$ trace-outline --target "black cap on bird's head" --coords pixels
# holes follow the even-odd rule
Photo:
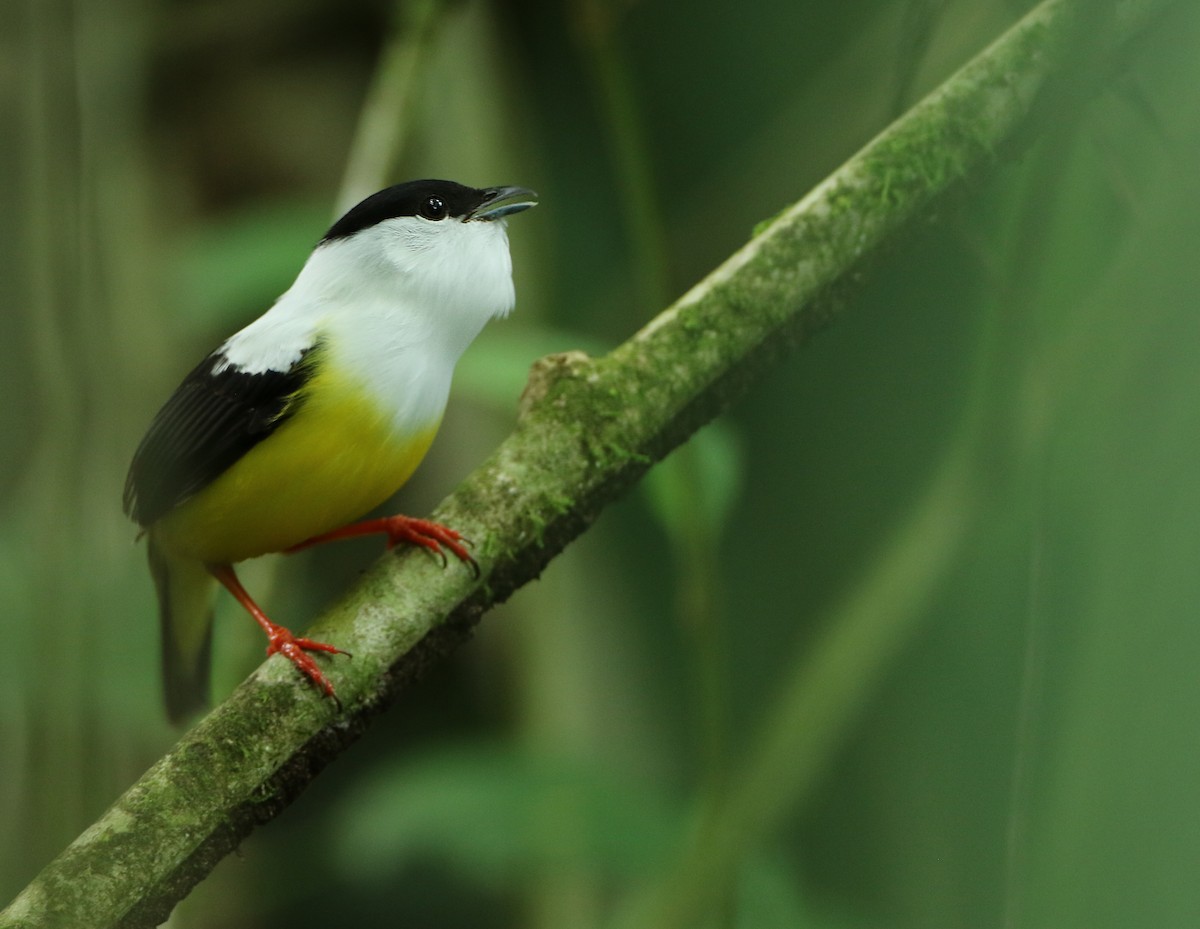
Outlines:
[[[347,238],[384,220],[401,217],[421,217],[432,222],[450,218],[462,221],[492,221],[534,206],[537,202],[537,194],[527,188],[511,186],[477,189],[448,180],[426,179],[397,184],[371,195],[353,207],[332,226],[322,239],[322,243]]]

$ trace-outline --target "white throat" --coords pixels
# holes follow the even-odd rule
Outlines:
[[[219,350],[230,365],[251,373],[289,369],[306,350],[321,341],[323,358],[342,376],[354,377],[401,429],[439,418],[444,407],[454,364],[490,318],[508,314],[515,301],[507,236],[503,221],[463,221],[452,218],[436,222],[416,217],[399,217],[378,223],[351,236],[318,244],[293,284],[264,315],[227,340]]]

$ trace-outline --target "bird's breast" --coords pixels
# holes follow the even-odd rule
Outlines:
[[[209,563],[231,563],[286,548],[351,522],[380,504],[404,484],[425,455],[437,430],[445,404],[445,391],[428,381],[408,384],[409,397],[391,392],[404,381],[394,376],[373,381],[369,370],[345,369],[324,363],[296,397],[295,412],[268,439],[255,446],[219,477],[164,518],[155,533],[176,551]]]

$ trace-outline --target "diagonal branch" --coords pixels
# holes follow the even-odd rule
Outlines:
[[[275,817],[423,666],[463,640],[482,612],[528,581],[656,461],[735,400],[762,369],[827,321],[868,257],[904,229],[953,184],[987,173],[1002,146],[1028,138],[1056,95],[1074,101],[1096,89],[1124,46],[1171,0],[1111,2],[1047,0],[804,198],[768,223],[749,243],[620,348],[600,360],[573,353],[545,358],[534,366],[517,429],[435,514],[477,541],[482,580],[413,552],[384,558],[312,631],[354,653],[353,661],[337,660],[331,672],[346,708],[343,713],[299,682],[288,662],[270,659],[154,766],[0,913],[0,927],[154,926],[254,827]]]

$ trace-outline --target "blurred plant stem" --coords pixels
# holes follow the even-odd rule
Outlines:
[[[3,375],[6,395],[26,411],[28,426],[16,442],[1,542],[19,572],[21,597],[9,603],[11,644],[24,658],[12,668],[18,720],[37,721],[8,742],[8,762],[0,779],[25,778],[12,832],[23,860],[0,871],[2,877],[24,874],[29,861],[45,860],[127,780],[130,748],[139,730],[105,725],[125,712],[109,709],[123,700],[123,668],[108,665],[107,637],[97,628],[128,605],[121,589],[132,531],[119,512],[119,477],[131,440],[129,394],[136,378],[127,362],[142,350],[151,314],[144,313],[150,267],[142,208],[145,202],[138,146],[141,113],[137,94],[144,60],[143,20],[125,3],[31,1],[23,3],[21,30],[13,44],[20,50],[20,129],[15,134],[22,199],[9,217],[20,244],[15,286],[22,311],[5,324],[11,359]]]
[[[688,662],[691,673],[694,727],[699,735],[700,776],[696,791],[702,802],[716,806],[724,801],[729,771],[729,721],[730,715],[728,651],[719,603],[719,526],[708,522],[700,510],[702,461],[698,460],[699,446],[694,442],[677,451],[672,458],[685,494],[695,502],[682,510],[682,518],[668,528],[675,568],[676,610],[690,653]],[[727,871],[714,876],[713,927],[734,927],[736,919],[736,883]]]
[[[995,250],[1006,264],[989,303],[988,357],[993,360],[993,384],[1008,384],[1007,395],[1023,395],[1027,401],[1018,408],[1034,412],[1015,421],[1000,419],[999,396],[976,389],[980,420],[990,420],[997,427],[991,434],[1007,440],[1007,447],[992,449],[1011,462],[1009,481],[1020,484],[1010,498],[1028,502],[1018,516],[1025,531],[1028,583],[1023,619],[1025,631],[1005,835],[1003,929],[1029,925],[1025,889],[1033,885],[1029,862],[1038,747],[1044,724],[1049,631],[1043,566],[1051,433],[1061,412],[1061,398],[1056,398],[1056,376],[1079,348],[1055,345],[1038,320],[1052,318],[1046,307],[1048,256],[1054,254],[1054,238],[1063,209],[1066,174],[1079,139],[1083,110],[1068,114],[1041,139],[1039,157],[1031,160],[1013,223]],[[991,413],[984,412],[991,398]]]
[[[658,510],[673,561],[675,618],[687,645],[687,663],[693,691],[687,703],[693,710],[692,722],[700,761],[698,784],[702,795],[717,797],[724,783],[728,740],[728,691],[725,642],[717,586],[720,575],[717,562],[720,526],[703,511],[703,462],[698,457],[705,446],[690,443],[676,452],[662,467],[677,484],[684,505]],[[671,289],[666,227],[639,107],[635,82],[620,46],[618,27],[624,8],[614,0],[575,0],[575,36],[582,46],[612,164],[636,287],[632,324],[641,323],[640,304],[648,309],[668,304]]]
[[[723,526],[702,512],[703,486],[701,453],[703,446],[691,442],[673,455],[683,495],[693,503],[680,509],[679,516],[668,529],[675,569],[677,615],[691,652],[689,663],[694,683],[695,728],[699,731],[700,787],[702,794],[720,796],[725,784],[728,765],[729,694],[725,631],[719,606],[719,534]]]
[[[414,107],[419,89],[419,72],[448,4],[447,0],[414,0],[414,2],[397,2],[394,11],[394,23],[384,47],[360,114],[341,188],[338,195],[335,213],[340,214],[367,196],[387,185],[390,175],[403,153],[414,118]]]
[[[892,118],[898,117],[911,103],[918,73],[923,65],[944,13],[948,0],[906,0],[896,44],[897,54],[896,77],[893,95],[889,111]]]
[[[727,688],[725,680],[723,632],[718,607],[719,593],[716,588],[719,527],[703,508],[701,445],[690,444],[677,451],[663,467],[670,470],[688,504],[660,514],[671,546],[675,570],[677,618],[690,646],[690,663],[695,690],[696,725],[702,763],[701,781],[715,791],[723,781],[727,738]],[[576,31],[585,49],[621,196],[622,211],[641,296],[649,307],[666,306],[670,295],[670,274],[665,223],[638,106],[634,80],[621,53],[616,26],[622,12],[612,0],[576,0]]]
[[[28,578],[27,607],[12,625],[36,624],[42,616],[54,616],[65,632],[61,641],[33,638],[34,649],[23,666],[36,666],[50,655],[38,654],[39,649],[61,648],[58,666],[67,670],[64,681],[52,687],[34,674],[17,693],[31,704],[21,717],[39,721],[10,747],[11,769],[35,784],[82,768],[80,729],[69,710],[83,665],[77,642],[79,612],[68,608],[65,586],[49,581],[53,574],[34,570],[38,564],[68,564],[73,524],[71,504],[60,491],[71,486],[79,435],[71,311],[79,302],[77,240],[67,231],[77,220],[78,197],[73,162],[78,153],[62,139],[61,127],[70,125],[70,95],[62,75],[64,61],[74,65],[70,31],[63,28],[64,11],[56,4],[32,0],[25,3],[25,62],[17,71],[23,81],[21,147],[24,202],[19,206],[29,254],[23,271],[31,350],[23,365],[18,357],[13,373],[28,379],[40,427],[34,433],[13,488],[5,530],[21,542],[13,547],[25,563],[21,572]],[[59,779],[53,803],[34,803],[15,828],[30,836],[59,835],[66,824],[80,819],[80,785]],[[50,796],[19,785],[20,794],[49,801]],[[5,386],[10,396],[22,396],[27,389],[11,382]],[[51,851],[33,839],[34,853]]]
[[[617,39],[616,28],[621,11],[616,0],[574,0],[575,32],[585,54],[585,59],[598,102],[613,165],[613,176],[621,204],[638,301],[631,309],[630,325],[637,325],[652,311],[667,304],[671,294],[667,241],[649,151],[639,111],[634,83]]]
[[[688,648],[686,658],[692,690],[689,701],[700,766],[696,782],[703,795],[716,795],[724,784],[728,737],[728,693],[725,644],[719,608],[718,526],[703,509],[701,444],[688,443],[661,466],[675,484],[684,505],[657,511],[671,552],[675,618]],[[666,227],[638,102],[635,80],[620,48],[618,25],[624,6],[613,0],[575,0],[575,34],[583,50],[616,180],[637,299],[631,310],[631,324],[641,323],[642,310],[666,305],[671,295],[671,269],[668,263]]]
[[[872,693],[879,678],[921,620],[930,599],[951,563],[974,513],[969,444],[963,441],[953,450],[867,575],[856,583],[823,624],[825,635],[815,643],[807,643],[791,663],[792,670],[754,743],[722,794],[700,798],[696,826],[685,842],[685,849],[663,879],[650,884],[621,910],[612,924],[619,929],[677,929],[710,923],[705,920],[723,909],[728,883],[736,878],[742,857],[809,795],[857,713]]]

